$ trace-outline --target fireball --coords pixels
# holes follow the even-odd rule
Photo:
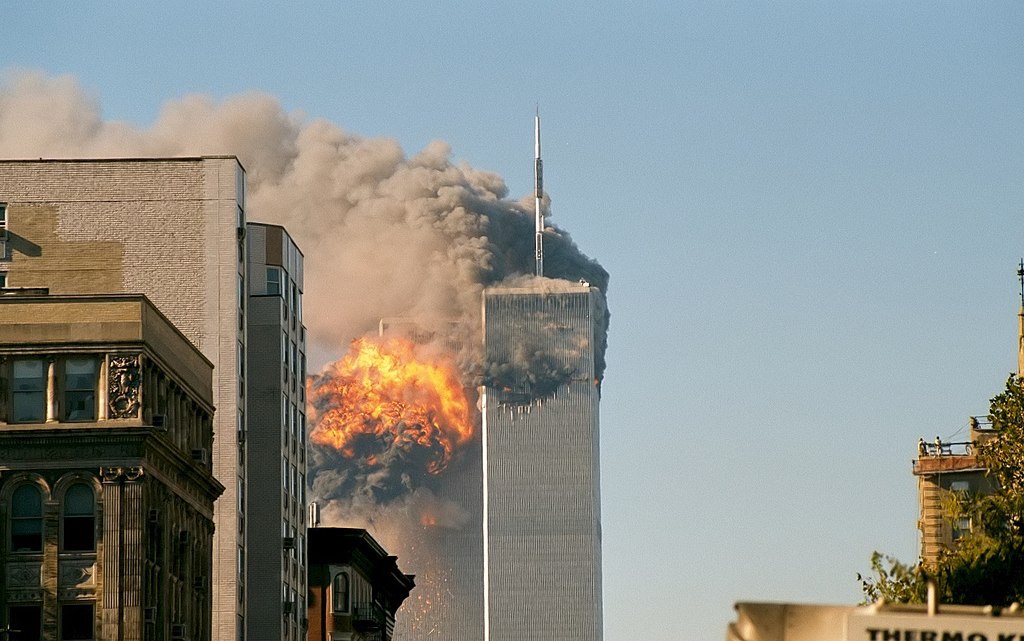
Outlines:
[[[372,468],[397,456],[409,460],[421,460],[430,474],[439,474],[448,466],[456,449],[473,437],[473,431],[469,400],[454,365],[442,359],[431,359],[418,354],[414,344],[404,339],[391,339],[379,342],[364,338],[353,341],[349,353],[307,384],[311,419],[314,426],[310,434],[312,443],[333,448],[349,459],[358,459],[359,464]]]

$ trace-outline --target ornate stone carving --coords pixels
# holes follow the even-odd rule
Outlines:
[[[93,562],[88,560],[81,561],[66,561],[61,563],[59,579],[59,583],[62,588],[69,587],[82,587],[95,586],[95,566]]]
[[[100,474],[103,483],[113,483],[118,481],[124,474],[124,468],[120,467],[100,467]]]
[[[41,587],[41,570],[40,563],[26,563],[16,564],[12,563],[7,565],[7,587],[11,589],[29,589]]]
[[[144,469],[141,467],[130,467],[124,469],[124,473],[126,481],[130,482],[134,482],[138,481],[143,477],[144,473]]]
[[[141,382],[141,371],[139,355],[111,355],[109,359],[108,387],[109,393],[109,417],[113,419],[133,418],[138,415],[139,405],[139,394]]]

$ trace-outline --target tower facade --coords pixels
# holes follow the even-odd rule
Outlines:
[[[484,497],[484,548],[485,641],[599,641],[602,637],[602,608],[599,472],[599,393],[595,369],[595,329],[604,312],[604,297],[596,287],[550,280],[537,280],[534,287],[486,289],[483,304],[484,345],[487,368],[482,394]]]
[[[247,495],[254,509],[246,509],[248,538],[246,550],[247,580],[251,587],[246,593],[250,637],[294,641],[306,638],[306,495],[305,328],[302,322],[303,255],[283,227],[258,223],[247,223],[249,297],[247,368],[248,377],[246,454],[248,458]]]
[[[240,500],[246,481],[244,449],[246,385],[244,358],[246,347],[245,221],[245,171],[233,155],[186,158],[34,160],[0,160],[0,206],[4,213],[0,279],[9,289],[44,288],[52,294],[144,294],[213,366],[214,442],[210,461],[215,478],[226,488],[214,507],[213,573],[211,579],[214,641],[243,641],[245,632],[245,500]]]

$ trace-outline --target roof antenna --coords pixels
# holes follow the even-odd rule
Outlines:
[[[1024,376],[1024,259],[1021,259],[1017,273],[1021,286],[1021,306],[1018,313],[1018,369],[1017,373],[1018,377]]]
[[[536,274],[540,278],[544,275],[543,258],[543,244],[544,216],[542,210],[543,186],[541,153],[539,105],[538,104],[535,116],[535,236]],[[1024,297],[1024,284],[1022,284],[1022,297]],[[1024,269],[1024,261],[1021,268]]]

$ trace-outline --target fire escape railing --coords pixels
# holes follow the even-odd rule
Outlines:
[[[385,624],[385,613],[383,607],[376,603],[370,602],[354,604],[352,611],[352,626],[360,631],[378,630],[383,629]]]

